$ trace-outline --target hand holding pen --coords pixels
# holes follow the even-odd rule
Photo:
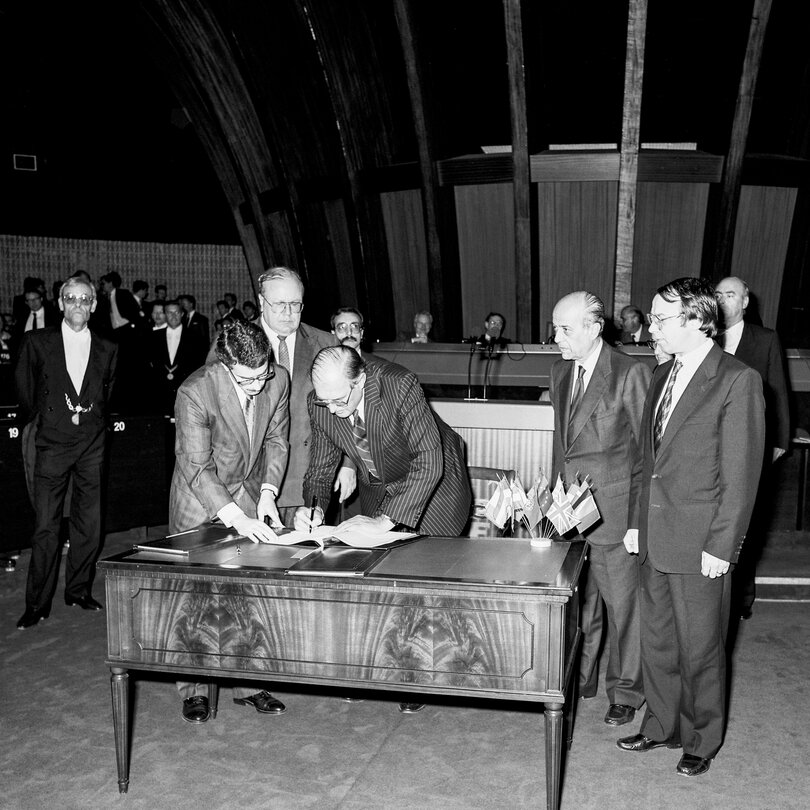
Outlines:
[[[294,530],[310,532],[324,523],[324,513],[320,506],[318,506],[317,498],[313,498],[310,507],[302,506],[297,509],[294,516],[293,524]]]

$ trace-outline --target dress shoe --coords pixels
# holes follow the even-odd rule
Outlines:
[[[676,768],[678,774],[690,777],[702,775],[708,771],[711,763],[711,759],[698,757],[694,755],[684,753],[681,758]]]
[[[422,710],[425,706],[425,704],[416,703],[408,702],[403,702],[399,704],[399,712],[406,714],[413,714],[418,712]]]
[[[637,734],[628,737],[619,739],[616,744],[620,749],[633,752],[645,752],[656,748],[663,747],[671,749],[682,748],[681,743],[669,741],[655,741],[648,738],[642,734]]]
[[[206,722],[210,716],[210,711],[208,697],[201,695],[196,695],[183,700],[182,711],[182,716],[185,721],[194,724],[201,724]]]
[[[610,704],[609,708],[605,716],[604,721],[607,725],[618,726],[623,725],[632,721],[635,717],[636,709],[630,706],[621,704]]]
[[[37,624],[48,617],[50,613],[50,606],[40,610],[34,610],[27,608],[18,621],[16,627],[21,630],[29,628]]]
[[[72,597],[65,596],[65,604],[68,606],[78,606],[85,610],[92,611],[100,611],[104,609],[102,604],[97,601],[90,596]]]
[[[279,715],[286,711],[286,707],[282,702],[275,698],[268,692],[263,690],[253,695],[243,698],[234,698],[233,702],[238,705],[251,705],[255,708],[257,712],[264,714]]]

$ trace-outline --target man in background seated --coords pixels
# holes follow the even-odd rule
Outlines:
[[[420,311],[415,314],[413,324],[414,330],[414,334],[410,339],[411,343],[425,343],[430,342],[429,334],[432,328],[433,321],[433,317],[429,311]]]
[[[478,337],[476,343],[486,348],[506,348],[510,341],[502,336],[505,325],[505,318],[502,314],[495,312],[490,312],[487,316],[484,323],[484,333]]]
[[[312,428],[312,440],[303,494],[306,505],[296,510],[294,526],[301,531],[322,524],[325,510],[320,504],[329,504],[333,479],[344,456],[356,465],[361,514],[348,520],[347,524],[382,532],[392,529],[445,536],[459,536],[470,517],[472,497],[461,438],[430,410],[415,375],[394,363],[365,364],[356,351],[346,345],[322,349],[313,362],[311,375],[314,388],[307,401]],[[419,711],[424,705],[410,702],[399,704],[403,714]]]
[[[270,542],[277,536],[264,521],[266,517],[275,528],[281,526],[276,500],[287,462],[289,417],[289,381],[286,374],[277,374],[269,358],[269,344],[261,329],[240,321],[229,323],[216,339],[214,359],[192,374],[179,389],[175,407],[176,431],[176,460],[170,491],[169,530],[171,534],[185,531],[216,518],[254,542]],[[177,685],[183,699],[182,716],[189,723],[205,723],[211,716],[206,684],[181,682]],[[285,712],[285,705],[265,690],[256,692],[254,687],[234,687],[234,703],[253,706],[259,713],[277,715]],[[202,623],[202,616],[192,620]]]
[[[650,338],[650,333],[645,323],[645,319],[644,315],[640,309],[633,305],[625,306],[621,311],[621,315],[622,331],[620,336],[619,343],[623,345],[646,345]]]

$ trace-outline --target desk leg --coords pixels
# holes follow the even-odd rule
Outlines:
[[[560,778],[563,722],[563,703],[545,703],[545,730],[546,744],[545,748],[546,760],[547,810],[558,810],[560,797]]]
[[[129,784],[129,675],[126,669],[111,666],[111,688],[114,731],[118,776],[119,793],[127,793]]]

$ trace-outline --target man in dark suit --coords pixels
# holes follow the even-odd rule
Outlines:
[[[621,316],[622,330],[619,341],[620,345],[646,345],[650,339],[650,333],[645,323],[644,315],[640,309],[633,305],[628,305],[621,310]]]
[[[484,323],[484,332],[477,338],[476,343],[485,348],[500,349],[504,349],[509,345],[509,340],[503,336],[503,331],[505,327],[505,317],[499,313],[495,312],[490,312],[487,316]]]
[[[177,301],[168,301],[163,305],[166,318],[166,328],[153,331],[149,334],[150,346],[149,353],[153,384],[154,401],[164,414],[173,414],[177,390],[189,375],[205,362],[206,344],[202,342],[201,336],[183,325],[181,307]]]
[[[305,503],[328,504],[336,469],[344,455],[356,465],[362,515],[350,520],[384,532],[397,525],[431,535],[459,536],[470,516],[471,494],[461,438],[430,410],[415,375],[394,363],[365,364],[355,350],[344,345],[320,350],[312,366],[313,392],[307,397],[312,427],[312,443],[303,491]],[[311,506],[304,506],[296,512],[296,527],[308,527]],[[314,524],[322,522],[324,509],[316,506]]]
[[[210,338],[209,319],[197,311],[197,302],[195,296],[189,293],[178,296],[178,300],[183,311],[183,321],[185,327],[198,333],[201,343],[207,347],[209,344]]]
[[[190,376],[178,391],[175,409],[176,431],[176,461],[170,490],[169,533],[182,532],[216,518],[254,542],[271,542],[276,536],[264,520],[279,528],[281,524],[276,499],[287,462],[289,417],[289,380],[285,373],[276,374],[270,360],[267,337],[255,326],[238,320],[220,332],[215,345],[215,358]],[[206,684],[180,682],[178,687],[183,699],[182,717],[189,723],[206,722],[210,715]],[[285,705],[265,690],[257,692],[254,686],[234,688],[234,703],[253,706],[259,713],[276,715],[285,712]]]
[[[223,316],[229,316],[234,320],[245,320],[243,313],[236,306],[237,302],[237,298],[234,293],[228,292],[223,295],[223,299],[226,305],[227,309]]]
[[[595,697],[598,683],[598,660],[603,634],[603,602],[606,609],[609,653],[606,674],[606,690],[610,704],[604,722],[616,726],[631,722],[644,700],[641,672],[639,629],[638,562],[626,553],[622,540],[627,527],[630,483],[633,472],[640,463],[640,427],[642,410],[651,375],[647,365],[607,345],[601,336],[605,321],[604,303],[592,293],[581,291],[564,296],[553,310],[554,337],[563,357],[552,366],[549,392],[554,411],[553,473],[572,483],[576,475],[590,475],[602,520],[587,533],[589,567],[584,583],[581,616],[583,639],[579,678],[581,695],[585,698]]]
[[[69,279],[60,290],[59,307],[64,317],[60,325],[30,332],[24,336],[16,371],[16,383],[21,408],[36,430],[36,456],[34,474],[35,525],[26,594],[26,610],[16,625],[20,629],[31,627],[49,615],[58,575],[61,547],[59,532],[68,482],[72,479],[73,487],[70,510],[70,543],[65,570],[65,603],[70,606],[78,605],[86,610],[101,610],[102,606],[91,595],[95,559],[101,544],[101,482],[106,431],[107,405],[115,376],[117,350],[114,345],[90,332],[86,325],[96,304],[94,288],[78,279]]]
[[[647,709],[639,734],[617,741],[621,749],[638,752],[657,747],[684,748],[676,772],[689,777],[706,773],[722,743],[726,717],[726,642],[731,594],[730,571],[742,547],[757,490],[765,438],[764,401],[759,374],[716,346],[717,306],[712,285],[697,278],[681,278],[658,289],[651,306],[651,333],[674,359],[657,367],[645,402],[642,426],[643,466],[633,477],[629,528],[624,539],[628,552],[639,554],[641,582],[641,632],[643,676]]]
[[[56,325],[61,321],[57,309],[44,299],[42,293],[36,286],[27,285],[24,294],[25,311],[21,312],[19,318],[15,323],[11,338],[11,348],[13,356],[19,351],[23,337],[27,332]]]
[[[733,572],[733,611],[743,619],[750,618],[756,594],[755,583],[756,565],[767,529],[767,520],[770,516],[773,492],[769,468],[785,454],[790,442],[790,409],[784,357],[778,335],[775,331],[745,321],[744,316],[749,304],[749,287],[740,278],[730,277],[721,280],[714,290],[720,308],[723,330],[717,339],[722,348],[759,372],[762,379],[766,408],[766,447],[759,491],[749,533],[749,539]]]

